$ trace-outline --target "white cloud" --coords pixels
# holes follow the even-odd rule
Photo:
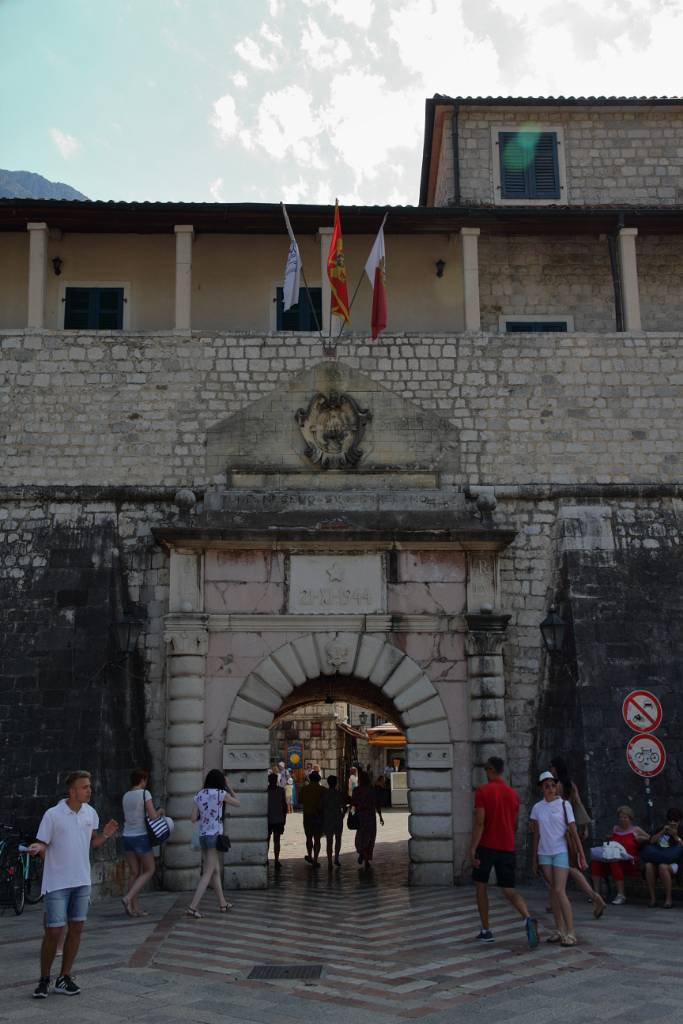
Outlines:
[[[312,108],[312,96],[300,86],[292,85],[276,92],[268,92],[262,101],[258,111],[256,140],[273,158],[282,159],[289,153],[299,164],[317,167],[322,166],[315,139],[321,129],[320,121]]]
[[[223,192],[222,194],[223,179],[218,176],[209,186],[209,193],[215,202],[224,202]]]
[[[281,0],[269,0],[268,5],[270,17],[276,18],[279,14],[282,4]]]
[[[415,73],[421,82],[422,104],[426,95],[437,93],[472,95],[494,95],[502,90],[496,50],[490,39],[479,40],[464,26],[460,2],[453,0],[408,0],[391,9],[389,36],[396,43],[399,57],[406,68]]]
[[[402,148],[419,148],[423,111],[422,89],[410,89],[392,92],[383,77],[358,70],[351,70],[332,79],[329,105],[323,112],[324,120],[332,145],[339,155],[354,171],[358,181],[376,176],[381,166],[387,162],[391,151]]]
[[[364,29],[368,28],[374,16],[374,0],[302,0],[307,7],[311,8],[325,6],[331,14],[341,18],[345,22]]]
[[[236,88],[240,88],[241,89],[246,88],[248,84],[248,80],[246,76],[243,72],[240,71],[235,73],[232,77],[232,81]]]
[[[231,94],[227,94],[217,100],[213,105],[213,114],[211,118],[211,123],[216,130],[219,136],[223,141],[227,141],[235,136],[239,130],[240,124],[235,102]]]
[[[326,37],[315,20],[309,17],[307,24],[303,31],[301,43],[301,48],[307,55],[310,63],[313,68],[320,71],[332,67],[338,67],[351,59],[352,53],[348,44],[344,39]]]
[[[273,54],[267,56],[263,54],[258,43],[249,37],[246,37],[236,44],[234,48],[236,53],[247,63],[252,67],[258,70],[273,71],[277,68],[277,62]]]
[[[284,186],[282,192],[283,202],[288,203],[301,203],[307,195],[310,183],[301,176],[297,182]]]
[[[68,159],[74,155],[82,148],[82,144],[73,136],[63,132],[56,128],[51,128],[49,131],[50,136],[64,159]]]
[[[283,41],[281,35],[273,32],[266,23],[262,23],[260,30],[260,35],[268,42],[272,45],[278,48],[283,48]]]

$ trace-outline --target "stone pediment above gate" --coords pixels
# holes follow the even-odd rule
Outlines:
[[[209,429],[207,439],[207,477],[226,474],[228,486],[241,487],[278,486],[277,476],[282,486],[341,488],[348,486],[349,474],[354,476],[354,487],[381,486],[383,477],[401,475],[406,486],[433,487],[458,470],[459,453],[458,432],[448,420],[405,399],[402,395],[343,363],[325,361],[318,364],[279,384],[274,390]]]

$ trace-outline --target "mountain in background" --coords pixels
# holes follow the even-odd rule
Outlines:
[[[0,198],[41,199],[85,200],[87,197],[70,186],[60,182],[52,182],[38,174],[26,171],[12,171],[0,169]]]

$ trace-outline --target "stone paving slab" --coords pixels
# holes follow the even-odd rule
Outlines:
[[[213,895],[205,897],[206,916],[198,922],[184,916],[189,894],[152,893],[142,900],[151,917],[134,920],[126,918],[117,899],[103,900],[93,905],[75,974],[83,993],[71,999],[52,994],[45,1002],[32,1000],[42,924],[42,906],[28,907],[20,918],[6,912],[0,919],[0,1023],[34,1024],[64,1020],[72,1024],[113,1024],[125,1020],[147,1024],[321,1024],[363,1024],[417,1020],[424,1024],[485,1024],[574,1024],[596,1016],[612,1024],[633,1023],[633,1005],[647,1003],[647,1022],[669,1021],[679,1011],[683,967],[677,954],[681,912],[649,911],[642,903],[608,908],[602,920],[596,922],[583,898],[573,893],[580,945],[567,951],[543,944],[530,952],[518,918],[496,892],[492,892],[492,925],[497,943],[482,948],[473,943],[478,927],[472,888],[411,890],[379,874],[365,879],[347,860],[332,885],[296,862],[285,880],[266,892],[242,891],[231,894],[234,910],[221,916],[211,906]],[[323,963],[323,976],[315,982],[246,980],[255,963]],[[551,927],[541,886],[524,890],[546,933]]]

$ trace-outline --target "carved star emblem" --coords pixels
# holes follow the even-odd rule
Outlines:
[[[326,571],[327,574],[331,582],[339,582],[344,581],[345,571],[338,563],[334,562]]]

